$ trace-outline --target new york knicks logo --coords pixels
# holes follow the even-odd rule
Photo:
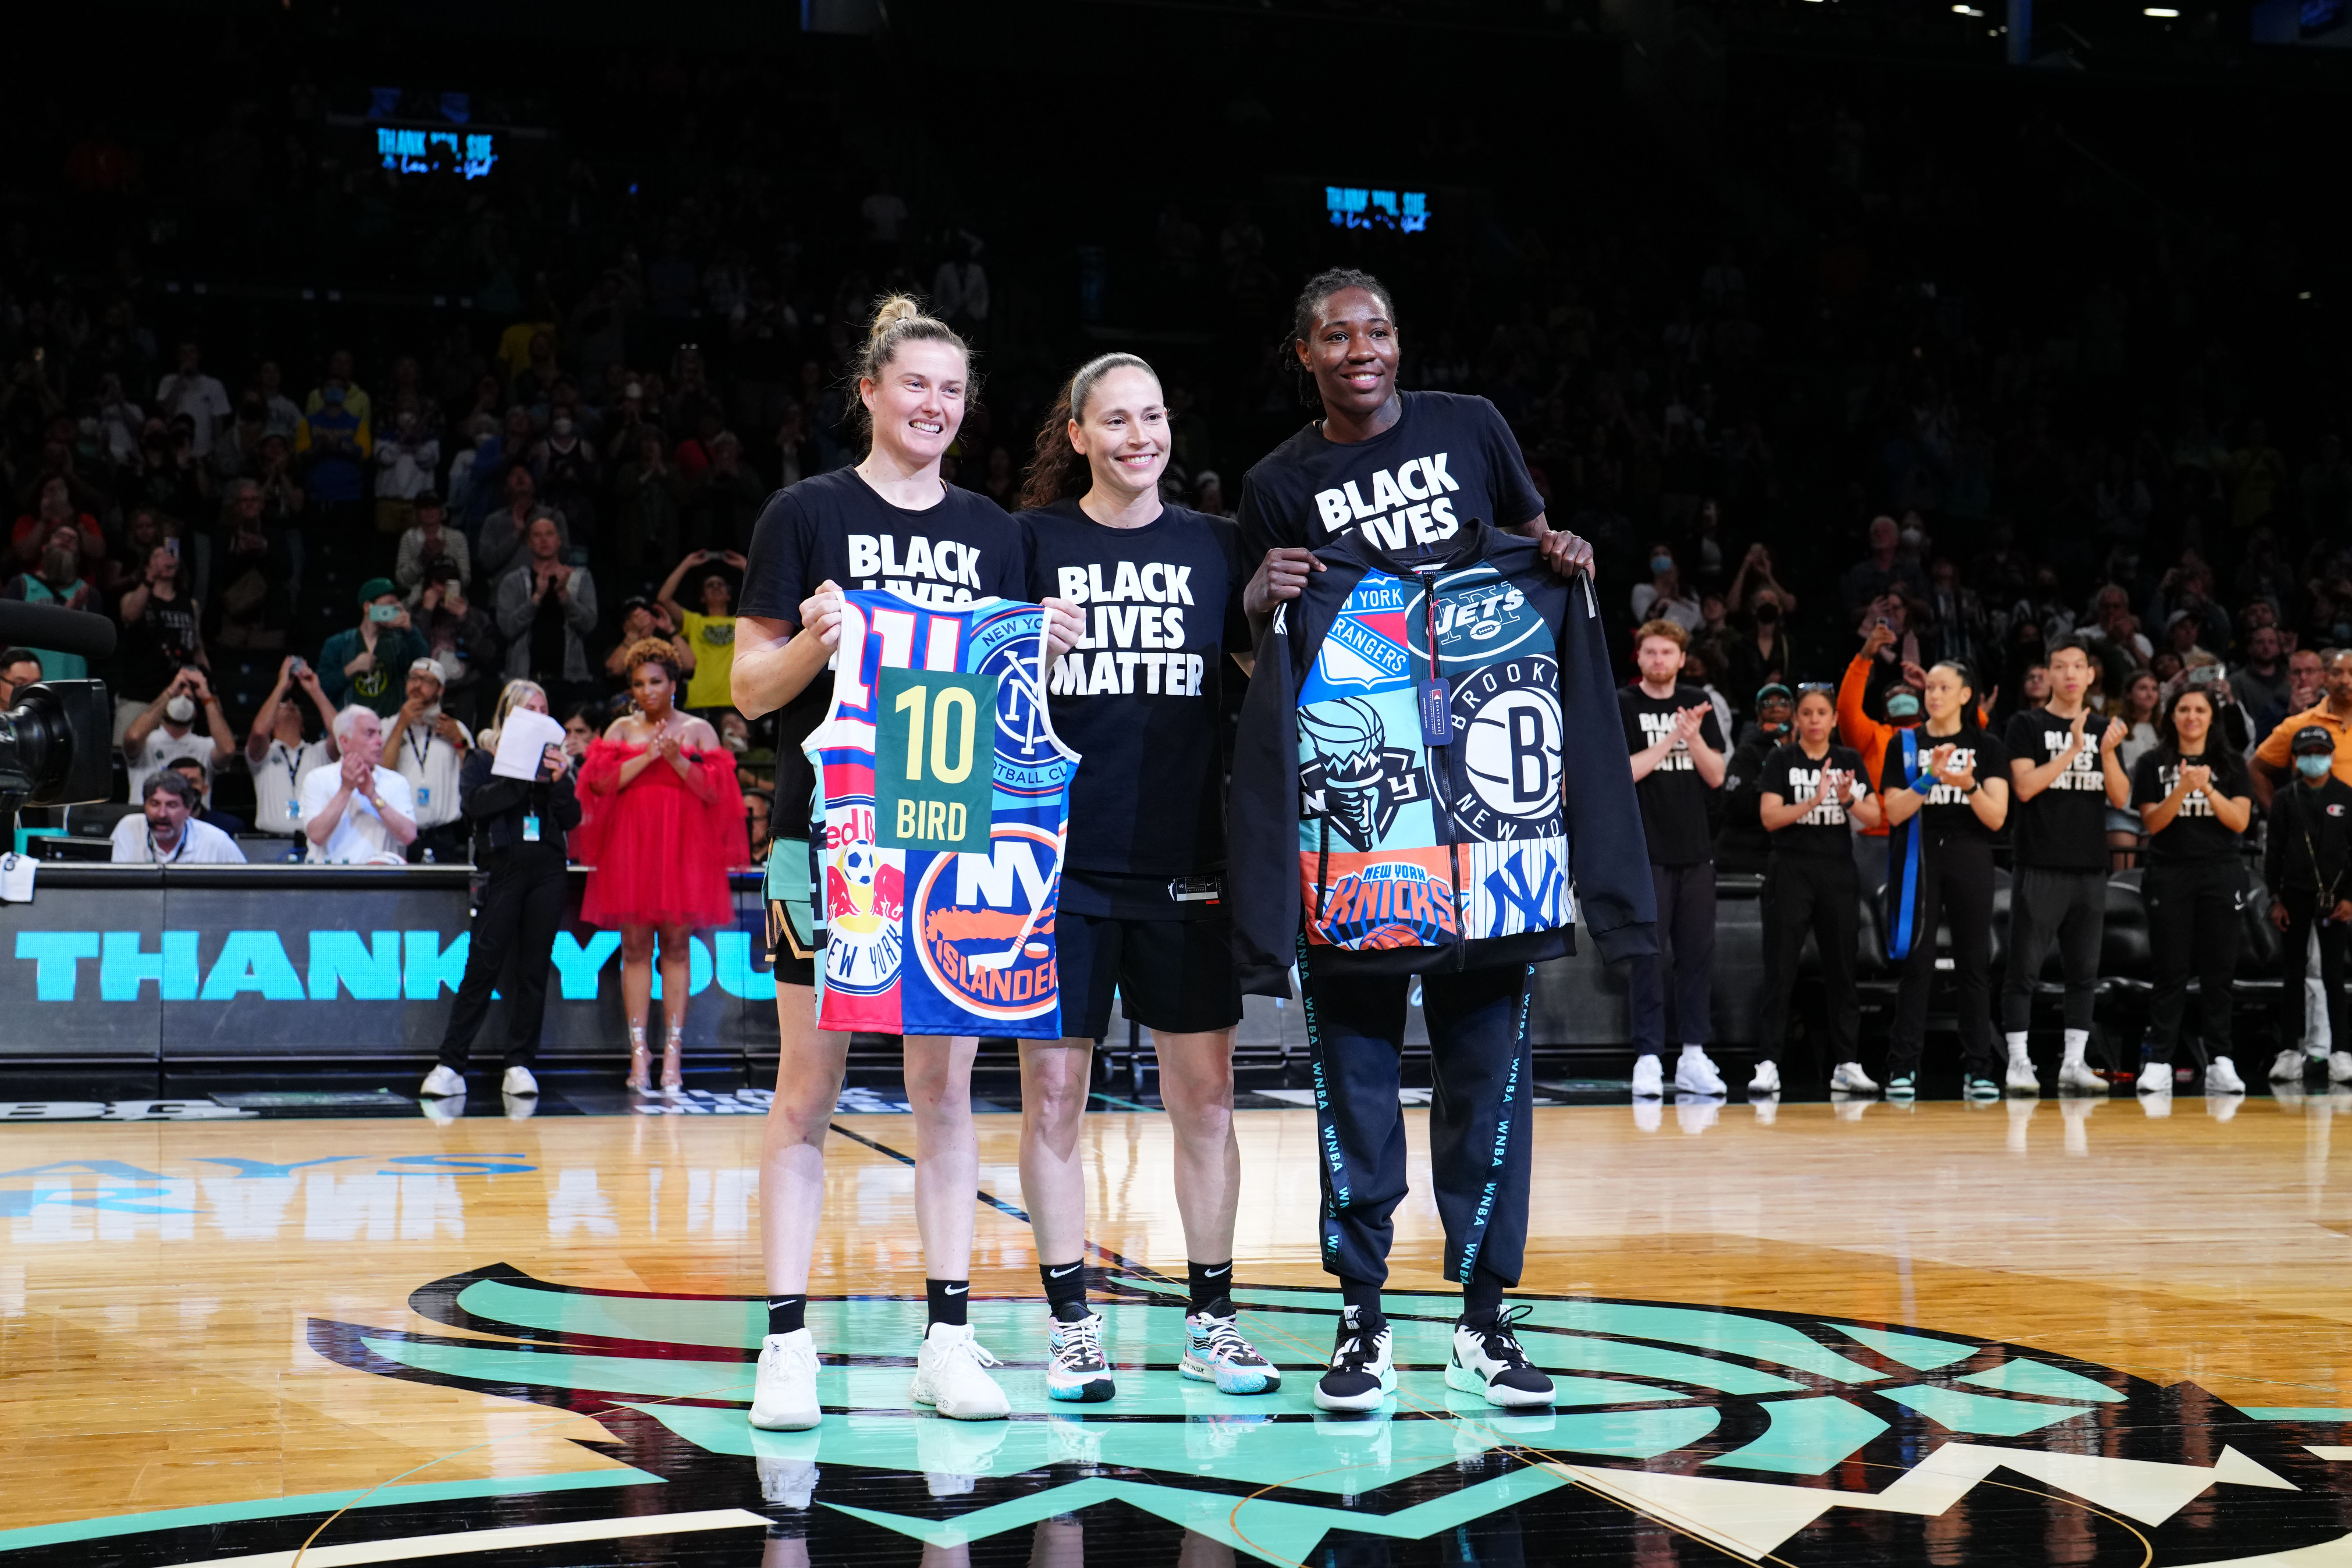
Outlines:
[[[991,830],[992,853],[936,854],[923,870],[915,893],[913,928],[923,975],[940,994],[975,1015],[1007,1022],[1036,1018],[1055,1007],[1058,998],[1053,936],[1060,846],[1053,832],[1027,824],[998,821]]]
[[[897,984],[903,958],[903,852],[881,851],[873,842],[874,821],[870,808],[855,808],[844,828],[828,829],[824,866],[827,941],[824,969],[826,988],[853,995],[877,995]]]
[[[1493,841],[1558,834],[1562,823],[1561,767],[1562,719],[1555,658],[1546,655],[1528,655],[1484,665],[1459,678],[1452,696],[1453,723],[1461,744],[1471,795],[1456,803],[1460,817],[1477,839]]]
[[[1176,1563],[1184,1530],[1234,1563],[1473,1563],[1916,1568],[2060,1563],[2175,1568],[2322,1568],[2350,1549],[2341,1411],[2242,1411],[2186,1381],[2167,1385],[2033,1347],[1877,1322],[1664,1301],[1515,1294],[1517,1337],[1556,1387],[1552,1408],[1507,1413],[1445,1385],[1458,1294],[1389,1291],[1399,1389],[1377,1412],[1331,1416],[1310,1404],[1339,1301],[1328,1289],[1234,1284],[1242,1331],[1286,1373],[1276,1393],[1232,1396],[1182,1378],[1184,1286],[1117,1261],[1089,1280],[1118,1395],[1108,1405],[1065,1406],[1046,1397],[1040,1301],[973,1299],[971,1326],[1009,1364],[993,1374],[1013,1406],[1009,1421],[948,1421],[908,1400],[907,1354],[925,1322],[922,1298],[810,1299],[823,1419],[812,1431],[755,1432],[744,1420],[765,1319],[761,1300],[553,1285],[498,1265],[424,1284],[409,1301],[425,1325],[385,1327],[310,1319],[310,1346],[350,1371],[593,1416],[600,1477],[646,1489],[605,1512],[748,1509],[794,1550],[787,1562],[912,1561],[918,1542],[973,1542],[973,1562],[1023,1562],[1035,1521],[1075,1514],[1111,1562]],[[349,1512],[321,1545],[481,1528],[528,1495],[519,1485],[494,1498]],[[218,1558],[217,1524],[106,1542],[108,1561],[156,1565]],[[97,1561],[85,1541],[40,1562]]]
[[[1454,901],[1444,877],[1412,860],[1382,860],[1351,869],[1336,878],[1323,896],[1317,929],[1329,944],[1352,951],[1439,946],[1450,940],[1455,929]]]

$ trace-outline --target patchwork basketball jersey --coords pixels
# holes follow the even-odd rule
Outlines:
[[[1348,594],[1298,687],[1297,722],[1302,805],[1297,848],[1308,943],[1353,950],[1437,946],[1559,929],[1572,921],[1562,784],[1562,724],[1557,632],[1522,591],[1487,561],[1407,579],[1383,570],[1368,570]]]
[[[831,707],[805,744],[819,783],[824,838],[813,846],[825,933],[818,1022],[821,1029],[901,1034],[1051,1038],[1061,1036],[1055,939],[1055,908],[1066,844],[1068,788],[1079,759],[1053,732],[1046,705],[1045,612],[1037,606],[993,598],[950,609],[919,604],[885,591],[845,593]]]

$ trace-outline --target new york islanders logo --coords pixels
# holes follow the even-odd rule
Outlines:
[[[1006,1022],[1033,1019],[1056,1009],[1058,997],[1053,940],[1060,845],[1052,831],[1028,824],[1000,822],[992,828],[992,853],[936,854],[922,871],[915,894],[914,921],[918,954],[924,976],[940,993],[975,1016]]]

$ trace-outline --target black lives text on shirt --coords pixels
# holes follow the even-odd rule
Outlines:
[[[1764,786],[1775,793],[1782,792],[1775,786],[1785,780],[1787,789],[1783,802],[1791,804],[1812,800],[1820,788],[1824,764],[1809,766],[1803,761],[1790,763],[1780,779],[1768,777]],[[1848,809],[1838,800],[1833,781],[1832,792],[1790,826],[1818,827],[1843,827],[1848,823]],[[1857,801],[1868,794],[1868,785],[1851,768],[1830,768],[1832,773],[1842,775],[1851,787],[1851,800]]]
[[[982,549],[950,538],[934,542],[921,534],[908,535],[903,542],[888,534],[875,535],[849,532],[843,538],[853,587],[866,591],[884,590],[921,604],[947,608],[970,604],[985,594],[979,569]]]
[[[1644,749],[1656,745],[1675,729],[1678,716],[1673,712],[1641,711],[1636,714],[1646,744]],[[1671,749],[1654,766],[1653,772],[1689,772],[1695,770],[1695,763],[1686,739],[1677,739]]]
[[[1460,528],[1450,497],[1463,487],[1447,471],[1448,452],[1441,451],[1409,459],[1392,468],[1379,469],[1360,484],[1356,478],[1318,492],[1314,499],[1324,528],[1333,536],[1359,527],[1380,547],[1395,552],[1451,538]]]
[[[1053,695],[1147,695],[1194,697],[1202,696],[1207,658],[1201,653],[1185,653],[1187,612],[1198,609],[1191,585],[1192,565],[1119,560],[1107,584],[1102,562],[1057,567],[1055,594],[1079,605],[1087,632],[1055,664],[1049,689]],[[1211,615],[1223,616],[1223,604],[1209,606]]]

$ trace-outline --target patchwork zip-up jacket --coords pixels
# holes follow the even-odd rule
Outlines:
[[[1653,884],[1601,620],[1589,580],[1564,580],[1543,563],[1535,542],[1475,522],[1432,551],[1391,556],[1355,530],[1326,545],[1300,598],[1280,606],[1259,640],[1232,774],[1229,876],[1241,985],[1247,993],[1288,996],[1287,971],[1305,942],[1322,974],[1395,974],[1531,963],[1571,953],[1578,907],[1606,959],[1656,952]]]

